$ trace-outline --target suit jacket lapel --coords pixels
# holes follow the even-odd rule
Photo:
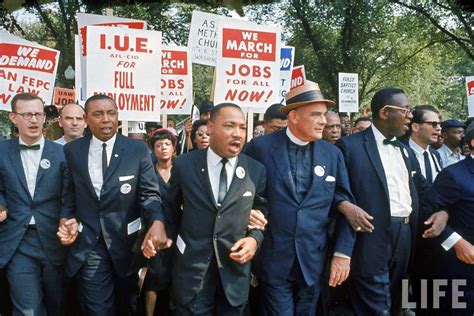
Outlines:
[[[80,171],[79,174],[83,174],[86,185],[93,196],[94,196],[98,199],[97,195],[94,188],[90,177],[88,165],[89,151],[91,136],[86,136],[81,139],[77,140],[78,144],[77,161],[78,161],[77,166]]]
[[[198,156],[198,160],[197,158],[194,162],[196,166],[195,171],[202,184],[202,187],[205,192],[214,206],[217,211],[218,207],[218,206],[215,200],[214,196],[212,192],[212,188],[210,183],[207,162],[207,150],[200,150]]]
[[[288,152],[287,140],[285,139],[286,135],[283,130],[280,135],[280,139],[276,141],[273,147],[273,156],[274,162],[280,175],[287,187],[290,193],[294,199],[298,201],[296,194],[295,187],[291,174]]]
[[[38,183],[39,185],[41,179],[45,173],[47,169],[46,169],[41,166],[41,162],[43,159],[47,159],[50,163],[51,164],[54,157],[52,153],[51,152],[51,148],[52,150],[51,144],[47,143],[49,142],[45,140],[45,142],[42,154],[40,161],[40,166],[39,164],[36,180],[36,187],[38,187]]]
[[[28,194],[27,194],[31,199],[31,196],[29,192],[25,174],[22,163],[19,147],[18,148],[19,141],[17,138],[16,141],[11,144],[9,153],[12,161],[12,164],[18,177],[19,177],[20,183],[21,183]]]
[[[380,181],[382,184],[387,197],[389,197],[388,187],[386,177],[381,159],[378,150],[374,135],[371,129],[367,129],[365,133],[364,146],[367,152],[367,154],[378,176]]]
[[[236,163],[237,163],[232,179],[232,181],[228,191],[221,206],[221,208],[228,204],[231,199],[234,198],[241,198],[240,196],[235,194],[238,192],[238,191],[242,186],[245,178],[249,176],[248,171],[248,166],[247,161],[243,155],[239,155]],[[237,168],[241,167],[245,172],[244,176],[241,179],[237,174]]]
[[[113,149],[112,154],[109,161],[109,165],[106,172],[105,176],[104,183],[108,181],[111,177],[115,170],[118,166],[121,158],[122,158],[123,154],[122,152],[124,148],[123,147],[123,141],[124,136],[117,134]]]

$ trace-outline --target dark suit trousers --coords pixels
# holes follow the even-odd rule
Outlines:
[[[41,245],[38,233],[35,227],[30,226],[26,231],[20,244],[13,256],[6,267],[7,276],[10,286],[10,294],[13,305],[13,315],[62,315],[63,309],[64,290],[65,282],[65,274],[63,266],[54,266],[48,259]]]
[[[262,315],[269,316],[291,316],[296,315],[300,316],[315,315],[318,299],[321,289],[321,278],[317,281],[315,285],[309,286],[306,283],[297,259],[296,258],[291,270],[289,278],[286,282],[279,284],[273,284],[262,282],[260,286],[262,291],[261,296],[263,300],[261,305],[262,309]]]
[[[246,304],[234,307],[229,304],[224,291],[219,273],[215,256],[214,256],[204,277],[201,290],[196,295],[194,299],[192,299],[190,303],[185,306],[178,304],[176,311],[176,316],[197,316],[201,315],[203,316],[214,315],[218,316],[222,315],[231,316],[239,316],[244,315]],[[186,286],[186,284],[182,284],[181,286]]]
[[[351,278],[350,290],[352,304],[356,314],[361,316],[374,315],[397,315],[401,312],[402,284],[402,279],[407,278],[407,271],[410,257],[411,245],[411,232],[410,225],[397,221],[392,220],[390,231],[391,241],[387,246],[390,250],[391,256],[387,261],[387,271],[367,277],[355,276]]]
[[[123,277],[119,277],[115,274],[111,258],[110,257],[104,240],[101,234],[95,246],[88,256],[85,263],[80,269],[79,276],[83,313],[86,315],[96,315],[100,316],[111,315],[131,315],[135,314],[138,297],[138,276],[134,275]]]

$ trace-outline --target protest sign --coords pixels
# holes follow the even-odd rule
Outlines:
[[[299,65],[301,66],[297,66],[293,67],[291,78],[291,82],[290,89],[294,89],[295,88],[304,85],[306,78],[305,72],[304,65]]]
[[[233,18],[197,11],[193,11],[190,30],[188,40],[188,47],[190,51],[192,64],[194,63],[211,66],[215,66],[216,62],[218,47],[218,34],[217,36],[218,28],[217,30],[218,21],[229,21]]]
[[[75,90],[71,89],[56,87],[54,89],[53,105],[59,110],[61,109],[66,105],[72,103],[76,103],[76,95]]]
[[[137,121],[160,121],[159,108],[161,69],[161,32],[109,27],[87,26],[87,39],[88,55],[86,61],[87,72],[85,76],[88,83],[85,89],[88,96],[99,94],[106,94],[115,100],[119,109],[119,119]]]
[[[139,29],[146,30],[146,22],[138,20],[129,19],[111,16],[93,15],[94,14],[77,13],[76,19],[77,17],[78,28],[80,40],[81,50],[80,59],[82,80],[81,85],[82,90],[81,99],[86,100],[88,96],[84,94],[87,87],[86,74],[87,70],[85,64],[86,66],[87,50],[87,40],[86,42],[87,34],[87,26],[97,26],[120,27],[134,29]],[[76,66],[76,71],[78,68]]]
[[[214,103],[231,102],[245,108],[263,109],[279,101],[280,75],[280,29],[270,26],[263,26],[241,21],[227,21],[218,24],[218,33],[222,40],[218,41],[218,52],[216,68],[216,84],[214,92]]]
[[[295,49],[294,47],[290,47],[284,46],[286,47],[281,47],[280,66],[280,79],[281,83],[280,90],[280,104],[286,104],[285,96],[289,89],[290,89],[291,83],[292,72],[294,60],[294,55]]]
[[[170,47],[162,47],[161,60],[161,89],[160,112],[163,114],[173,114],[188,115],[191,113],[191,109],[193,102],[192,68],[187,47]]]
[[[47,105],[51,103],[60,52],[17,37],[0,30],[0,110],[11,111],[10,104],[11,100],[16,94],[27,92],[37,95],[42,98]]]
[[[474,117],[474,76],[469,76],[465,78],[466,82],[467,95],[468,107],[468,116],[470,117]]]
[[[128,133],[135,133],[146,134],[145,122],[128,121]]]
[[[338,73],[339,81],[338,79],[339,89],[339,95],[338,99],[339,107],[339,112],[358,112],[359,103],[358,94],[358,74],[354,73]]]

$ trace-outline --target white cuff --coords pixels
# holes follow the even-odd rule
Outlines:
[[[458,233],[454,232],[440,245],[447,251],[449,250],[462,238]]]
[[[344,254],[339,252],[335,252],[334,255],[335,256],[348,259],[350,259],[352,258]]]

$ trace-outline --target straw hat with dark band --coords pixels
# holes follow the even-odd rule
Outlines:
[[[306,105],[318,102],[322,102],[326,103],[327,107],[335,107],[335,101],[325,99],[317,83],[310,81],[306,81],[304,85],[293,89],[289,91],[286,95],[286,106],[282,106],[279,110],[287,114],[292,110],[300,107]]]

